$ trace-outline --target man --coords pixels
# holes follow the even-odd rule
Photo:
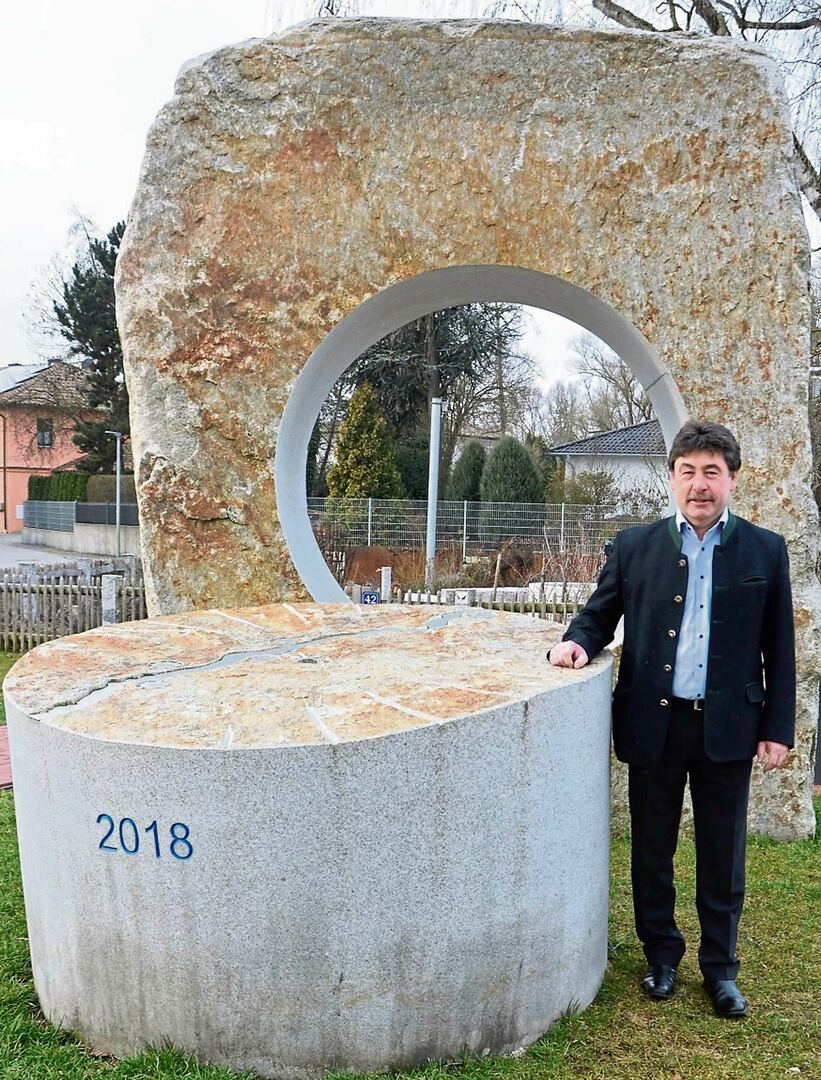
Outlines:
[[[632,884],[636,928],[649,966],[641,986],[652,999],[671,998],[685,943],[674,917],[673,865],[686,778],[691,783],[697,858],[696,904],[701,928],[699,963],[715,1012],[721,1017],[743,1017],[747,1003],[737,986],[737,930],[743,903],[747,800],[753,755],[763,762],[765,772],[783,765],[794,738],[795,690],[794,624],[786,547],[783,538],[728,512],[741,462],[739,446],[729,429],[715,423],[687,422],[676,436],[668,457],[670,485],[678,508],[675,516],[618,534],[594,594],[547,657],[553,665],[580,668],[612,640],[619,618],[624,614],[624,643],[612,708],[614,745],[617,758],[628,763],[632,843]]]

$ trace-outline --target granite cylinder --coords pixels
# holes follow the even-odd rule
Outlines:
[[[528,617],[469,610],[286,605],[159,617],[41,645],[19,661],[5,682],[27,917],[36,989],[46,1017],[100,1051],[123,1055],[168,1042],[204,1060],[283,1079],[316,1077],[331,1069],[367,1071],[520,1048],[538,1038],[564,1011],[590,1004],[606,966],[610,659],[607,654],[579,673],[551,668],[543,659],[559,628]]]

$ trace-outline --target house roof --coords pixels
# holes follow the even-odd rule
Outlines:
[[[47,361],[38,361],[30,364],[12,363],[0,368],[0,393],[17,385],[47,367]]]
[[[33,374],[7,389],[0,392],[0,407],[8,405],[34,405],[59,409],[88,408],[88,380],[86,372],[81,368],[63,361],[55,361],[45,368]]]
[[[568,443],[551,447],[549,453],[559,455],[598,455],[621,456],[666,456],[667,453],[659,422],[655,419],[623,428],[605,432],[597,432],[590,436]]]

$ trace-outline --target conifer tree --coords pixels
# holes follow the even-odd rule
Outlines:
[[[498,442],[488,456],[481,480],[480,491],[482,502],[539,503],[543,501],[543,488],[530,454],[520,441],[512,437],[506,437]]]
[[[471,440],[466,445],[456,463],[450,476],[447,491],[447,498],[453,500],[474,502],[480,500],[480,486],[482,474],[486,463],[486,453],[481,444],[476,440]]]
[[[116,440],[105,434],[106,429],[129,433],[128,395],[123,373],[122,349],[116,322],[114,290],[114,270],[125,223],[120,221],[103,240],[89,237],[87,256],[75,263],[61,290],[61,299],[53,303],[60,335],[67,341],[69,356],[88,361],[89,407],[103,412],[103,419],[97,421],[75,420],[74,442],[88,458],[80,465],[87,473],[114,471]]]
[[[341,427],[336,449],[336,460],[328,473],[329,496],[347,498],[401,498],[403,494],[402,482],[396,463],[393,434],[389,424],[379,407],[375,392],[369,383],[363,383],[350,400],[346,418]]]

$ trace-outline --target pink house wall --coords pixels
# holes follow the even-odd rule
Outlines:
[[[4,508],[0,515],[0,532],[20,532],[23,526],[22,517],[18,518],[18,509],[22,516],[22,505],[27,497],[29,476],[37,474],[44,475],[80,456],[80,451],[72,440],[74,419],[46,405],[6,405],[0,408],[0,478],[3,488],[0,492],[0,502]],[[37,419],[49,419],[53,425],[53,444],[51,448],[37,446]]]

